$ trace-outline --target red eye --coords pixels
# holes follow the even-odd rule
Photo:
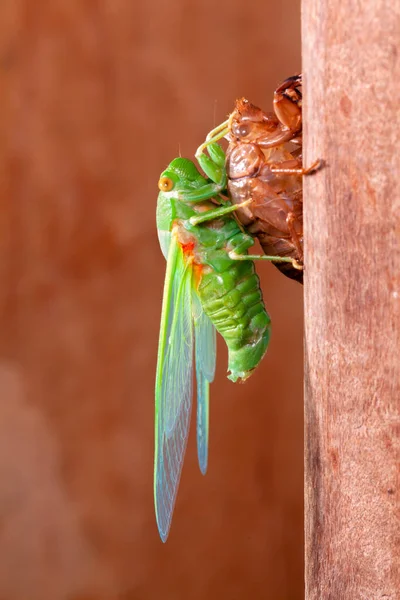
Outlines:
[[[166,177],[162,177],[159,179],[158,186],[159,190],[163,192],[167,192],[171,190],[173,188],[174,184],[172,180],[170,178]]]

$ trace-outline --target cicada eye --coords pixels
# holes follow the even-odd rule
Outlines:
[[[168,177],[164,177],[159,178],[158,186],[159,190],[163,192],[167,192],[171,190],[174,186],[174,182]]]
[[[249,123],[237,122],[232,125],[232,132],[236,137],[241,138],[246,138],[249,134],[251,130],[251,126]]]

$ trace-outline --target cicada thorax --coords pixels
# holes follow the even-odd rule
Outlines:
[[[237,217],[247,231],[258,238],[266,255],[293,258],[300,267],[303,263],[303,231],[302,182],[300,174],[276,172],[276,166],[283,165],[286,170],[301,167],[301,93],[298,88],[301,78],[295,77],[288,80],[278,88],[274,102],[275,111],[294,128],[284,127],[281,121],[273,113],[266,113],[243,99],[237,102],[236,107],[230,118],[230,141],[226,157],[226,167],[228,178],[228,189],[232,202],[236,204],[251,200],[249,205],[237,211]],[[302,270],[296,268],[290,263],[274,263],[287,276],[301,282],[303,279]]]
[[[258,365],[267,349],[270,336],[270,318],[265,308],[259,281],[252,261],[235,261],[228,256],[232,249],[244,254],[253,243],[252,237],[242,232],[234,219],[229,216],[194,226],[187,221],[182,221],[177,228],[178,239],[184,253],[193,268],[193,284],[202,304],[203,309],[225,341],[228,348],[228,362],[229,378],[234,381],[245,380]]]

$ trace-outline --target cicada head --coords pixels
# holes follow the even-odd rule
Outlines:
[[[177,191],[182,190],[195,189],[206,182],[192,161],[188,159],[179,157],[173,160],[168,166],[166,170],[162,172],[158,184],[159,191],[166,193],[175,190]]]
[[[244,98],[236,100],[235,108],[230,117],[230,129],[231,135],[240,141],[251,142],[256,142],[259,137],[263,136],[270,131],[274,131],[278,123],[277,119],[273,113],[266,113]]]

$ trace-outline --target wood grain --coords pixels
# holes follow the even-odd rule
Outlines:
[[[327,161],[327,168],[305,181],[304,199],[305,235],[305,422],[306,600],[377,600],[381,598],[396,600],[400,584],[395,561],[399,529],[395,514],[398,507],[398,436],[400,321],[400,203],[398,142],[399,136],[399,55],[400,5],[389,1],[379,0],[342,2],[329,0],[303,0],[303,40],[305,156],[306,165],[320,156]]]

